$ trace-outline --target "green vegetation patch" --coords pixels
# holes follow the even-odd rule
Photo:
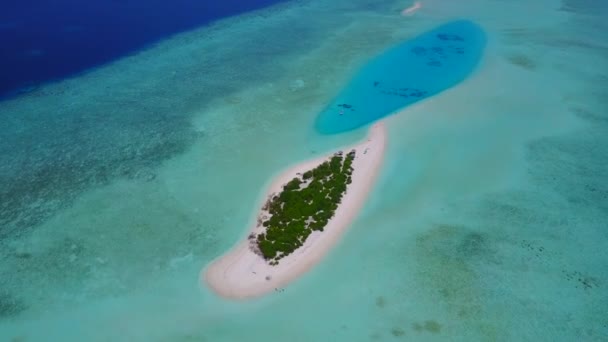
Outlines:
[[[331,158],[315,168],[293,179],[283,186],[283,190],[280,194],[270,197],[264,208],[270,213],[270,218],[262,222],[266,232],[258,234],[256,239],[258,252],[272,265],[278,264],[278,260],[290,254],[295,250],[302,246],[313,230],[322,231],[333,216],[352,179],[352,164],[355,157],[355,150],[351,150],[345,157],[342,152],[335,153]]]

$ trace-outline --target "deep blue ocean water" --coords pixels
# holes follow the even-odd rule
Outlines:
[[[209,23],[221,18],[283,2],[288,0],[226,0],[218,1],[196,0],[176,0],[172,1],[150,0],[124,0],[88,1],[66,0],[47,1],[37,0],[3,2],[0,12],[0,98],[26,91],[43,82],[64,78],[111,61],[134,52],[150,44],[170,35]]]
[[[467,78],[475,69],[481,59],[486,42],[486,38],[482,29],[471,21],[460,20],[448,23],[398,45],[390,49],[362,68],[354,78],[324,111],[319,114],[315,126],[322,134],[338,133],[358,128],[392,113],[406,106],[439,93],[457,84]]]

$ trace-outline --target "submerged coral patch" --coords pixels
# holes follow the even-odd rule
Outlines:
[[[0,319],[4,319],[16,316],[17,315],[26,309],[25,305],[21,300],[10,294],[1,290],[0,291]]]

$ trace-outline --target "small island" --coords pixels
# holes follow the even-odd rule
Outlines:
[[[352,183],[353,162],[356,154],[356,150],[351,150],[345,157],[342,150],[315,168],[297,176],[283,186],[283,191],[279,194],[274,194],[268,199],[258,220],[265,229],[263,233],[250,235],[250,239],[255,241],[252,245],[253,251],[262,255],[272,265],[277,265],[280,259],[290,254],[302,245],[313,231],[323,231],[328,222],[334,215],[347,189],[348,185]]]
[[[234,248],[210,263],[201,273],[201,281],[222,297],[233,299],[249,299],[273,292],[281,293],[288,284],[318,264],[337,242],[358,215],[378,175],[383,159],[386,142],[386,132],[383,122],[373,125],[364,141],[351,147],[338,149],[336,153],[294,165],[277,175],[263,195],[252,216],[252,226]]]

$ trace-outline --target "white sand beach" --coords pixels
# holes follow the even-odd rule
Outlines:
[[[404,9],[401,13],[401,15],[406,16],[411,16],[421,8],[422,8],[422,3],[419,1],[415,1],[412,5]]]
[[[201,282],[204,282],[220,296],[233,299],[245,299],[259,296],[281,289],[310,269],[322,259],[350,225],[362,207],[371,189],[380,169],[385,151],[386,139],[386,129],[381,121],[373,125],[365,141],[355,146],[339,149],[345,152],[356,149],[356,156],[354,160],[352,180],[334,216],[328,223],[323,232],[314,231],[301,247],[291,254],[281,259],[278,265],[272,267],[260,256],[253,252],[246,237],[234,248],[214,261],[201,272]],[[313,169],[331,156],[330,155],[295,165],[284,172],[272,183],[265,196],[264,201],[271,193],[280,193],[283,185],[301,173]],[[260,232],[265,228],[256,226],[256,222],[250,232]],[[259,208],[253,221],[258,220]]]

